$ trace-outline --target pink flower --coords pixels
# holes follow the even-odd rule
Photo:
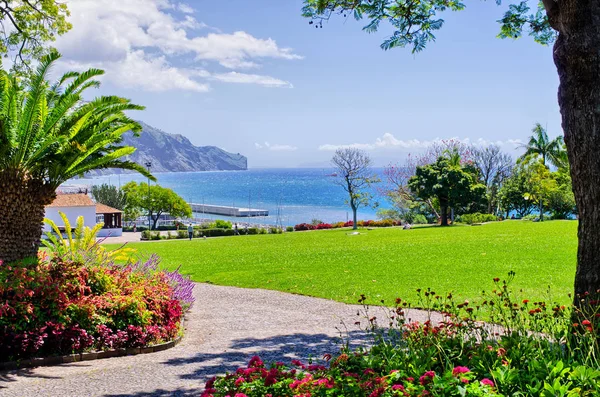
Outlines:
[[[235,397],[247,397],[247,395],[243,393],[237,393],[236,392]]]
[[[488,386],[493,387],[495,386],[493,381],[487,378],[483,378],[480,383],[483,385],[487,385]]]
[[[234,383],[237,388],[240,384],[241,384],[245,382],[245,379],[243,377],[239,377]]]
[[[435,376],[435,372],[433,371],[426,371],[419,379],[420,384],[424,386],[425,385],[431,383],[431,382]]]
[[[393,385],[392,388],[392,390],[398,390],[403,391],[405,389],[403,385]]]
[[[457,376],[457,375],[470,372],[469,368],[462,366],[457,366],[452,370],[452,374],[453,376]]]

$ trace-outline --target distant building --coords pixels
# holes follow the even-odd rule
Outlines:
[[[122,235],[122,211],[110,207],[103,204],[95,204],[87,194],[57,194],[56,199],[49,205],[45,207],[45,217],[51,220],[63,231],[65,230],[64,222],[59,212],[65,213],[72,228],[76,228],[77,218],[82,215],[84,219],[84,226],[92,228],[99,223],[104,223],[104,227],[98,234],[99,237],[103,237],[110,236],[114,237]],[[49,225],[44,224],[43,232],[52,230]]]

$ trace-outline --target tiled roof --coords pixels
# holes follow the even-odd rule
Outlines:
[[[95,204],[88,195],[84,194],[58,194],[53,202],[46,207],[75,207],[94,206]]]
[[[97,203],[96,206],[96,214],[105,214],[118,213],[122,213],[122,211],[108,206],[100,203]]]

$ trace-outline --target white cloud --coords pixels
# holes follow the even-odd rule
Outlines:
[[[293,86],[290,82],[281,80],[268,76],[259,75],[253,74],[247,74],[236,72],[228,72],[230,73],[218,74],[213,74],[211,77],[216,80],[224,82],[232,83],[253,84],[257,84],[270,87],[282,87],[293,88]]]
[[[195,12],[193,8],[190,6],[184,3],[178,3],[177,5],[177,9],[184,13],[188,14],[192,14]]]
[[[88,65],[105,68],[107,72],[105,79],[126,86],[154,90],[184,90],[200,92],[208,89],[207,79],[229,83],[241,83],[275,87],[292,87],[289,82],[274,77],[255,74],[245,74],[233,71],[229,73],[208,72],[203,75],[197,71],[200,64],[203,70],[217,64],[229,69],[259,68],[264,59],[296,60],[303,58],[289,48],[281,47],[271,38],[257,38],[246,32],[221,33],[220,31],[198,34],[197,30],[210,27],[194,18],[194,9],[187,4],[165,0],[67,0],[74,29],[57,40],[56,46],[63,54],[63,61],[71,66]],[[161,81],[148,82],[150,78]],[[181,62],[192,66],[180,66]]]
[[[432,143],[442,141],[442,139],[438,138],[431,140],[421,140],[417,139],[405,140],[400,140],[390,133],[385,133],[382,137],[378,137],[374,142],[370,143],[336,144],[326,144],[319,146],[318,150],[323,151],[334,151],[341,148],[354,148],[364,150],[391,149],[422,149],[431,145]],[[460,139],[460,138],[455,137],[450,139],[462,142],[466,144],[473,144],[479,146],[487,146],[493,144],[501,146],[508,145],[518,146],[521,141],[518,139],[510,139],[506,141],[496,140],[498,141],[491,141],[480,138],[474,141],[469,138]]]
[[[264,144],[256,143],[255,144],[256,149],[264,149],[272,151],[296,151],[298,148],[294,146],[289,145],[275,144],[271,144],[268,142],[264,142]]]

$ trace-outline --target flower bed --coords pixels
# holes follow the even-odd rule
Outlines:
[[[163,272],[158,270],[158,258],[154,257],[147,261],[126,265],[117,265],[104,256],[93,256],[86,261],[73,259],[64,255],[54,255],[34,260],[0,265],[0,357],[5,361],[77,353],[88,351],[141,347],[170,341],[178,336],[184,311],[193,301],[192,290],[193,284],[176,272]]]
[[[426,371],[418,378],[411,377],[400,371],[394,370],[382,374],[371,368],[365,366],[360,354],[348,355],[343,353],[328,365],[304,364],[294,359],[291,368],[282,363],[275,363],[267,368],[257,355],[251,359],[247,368],[240,368],[235,372],[224,377],[211,379],[206,385],[205,390],[201,397],[263,397],[358,396],[378,397],[383,396],[498,396],[493,381],[487,378],[480,379],[466,367],[456,367],[452,370],[440,375],[433,371]]]
[[[347,222],[339,222],[331,224],[327,223],[312,224],[304,223],[296,225],[294,228],[295,231],[320,230],[325,229],[332,229],[348,227],[353,227],[353,221],[349,221]],[[402,222],[388,219],[383,220],[374,220],[358,221],[357,223],[359,227],[385,227],[400,226]]]
[[[507,281],[494,280],[492,293],[485,293],[478,302],[458,301],[451,294],[440,295],[431,290],[418,290],[417,306],[438,317],[440,321],[411,322],[406,314],[411,305],[399,298],[380,320],[371,315],[364,296],[358,301],[363,305],[364,328],[375,338],[370,348],[351,350],[345,347],[334,355],[325,354],[323,365],[292,362],[292,368],[280,362],[267,366],[255,357],[246,368],[208,381],[203,397],[237,397],[280,396],[284,397],[349,396],[381,397],[402,396],[572,396],[600,396],[600,349],[599,344],[600,310],[598,298],[599,292],[578,296],[580,307],[573,307],[514,299],[509,287],[512,273]]]

